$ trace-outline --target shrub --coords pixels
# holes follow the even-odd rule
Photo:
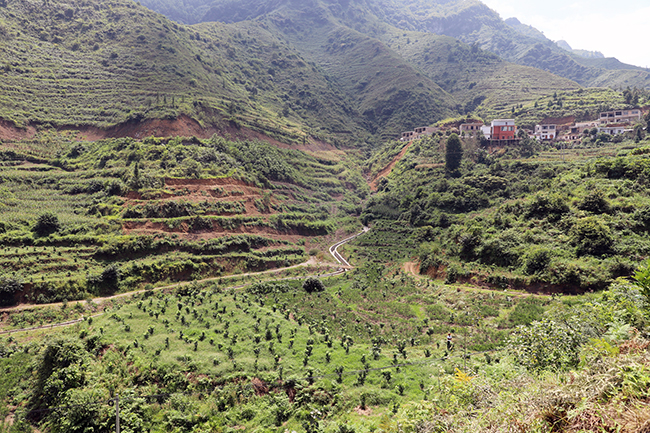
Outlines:
[[[0,276],[0,306],[5,306],[14,304],[14,294],[22,290],[22,281],[18,278],[6,276]]]
[[[302,287],[307,293],[320,292],[324,291],[325,289],[324,285],[320,279],[313,277],[308,277],[304,282]]]
[[[569,212],[569,207],[561,196],[554,194],[549,195],[545,194],[538,194],[533,199],[527,208],[526,214],[527,218],[532,218],[532,217],[541,219],[547,217],[552,220],[557,220],[562,215]]]
[[[543,249],[537,249],[530,252],[525,256],[524,261],[524,271],[527,275],[531,275],[540,273],[544,272],[550,263],[552,254],[549,250]]]
[[[508,343],[508,348],[518,362],[529,369],[544,369],[548,368],[563,369],[577,366],[579,361],[579,353],[583,340],[579,332],[575,331],[552,320],[545,319],[538,322],[534,322],[528,327],[520,326],[513,334]]]
[[[47,236],[59,230],[60,228],[60,223],[57,215],[51,212],[47,212],[42,214],[38,217],[37,221],[33,229],[36,234],[40,236]]]
[[[118,287],[121,276],[121,272],[118,266],[114,264],[111,264],[104,268],[101,274],[98,275],[88,276],[88,284],[102,289],[108,291],[115,291]]]
[[[572,238],[572,242],[576,247],[576,252],[578,256],[587,255],[592,255],[596,256],[609,254],[614,243],[614,239],[609,228],[596,217],[586,217],[577,221],[571,231]]]
[[[610,211],[610,207],[609,203],[605,198],[603,192],[600,190],[594,190],[590,192],[579,202],[577,207],[582,210],[596,214],[608,213]]]

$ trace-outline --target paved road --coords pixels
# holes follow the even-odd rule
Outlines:
[[[338,242],[330,247],[329,251],[339,264],[320,264],[324,266],[339,267],[335,272],[323,274],[313,275],[311,276],[324,278],[340,275],[354,268],[349,263],[336,249],[341,246],[369,231],[369,227],[364,227],[363,231],[355,235]],[[244,277],[276,273],[291,269],[317,264],[312,258],[304,263],[284,268],[270,270],[261,272],[209,278],[195,281],[187,281],[157,288],[153,291],[157,291],[181,287],[195,282],[200,283],[239,277]],[[86,319],[82,318],[65,322],[34,327],[10,330],[0,331],[0,335],[36,330],[70,326],[81,322]],[[114,299],[136,295],[144,292],[144,289],[103,298],[95,298],[91,301],[98,304]],[[20,311],[28,308],[41,307],[49,307],[62,305],[62,303],[53,303],[55,304],[24,305],[8,308],[0,309],[0,313],[8,311]],[[241,289],[253,284],[251,283],[227,287],[229,289]],[[301,276],[297,277],[287,277],[279,280],[297,280],[306,278],[306,276]],[[86,301],[72,301],[67,305],[72,305]],[[90,317],[98,317],[104,313],[99,313]],[[342,264],[344,268],[340,267]]]
[[[330,254],[336,259],[338,263],[349,268],[353,268],[347,260],[337,251],[339,247],[364,234],[370,230],[369,227],[364,227],[363,231],[355,235],[345,239],[331,246],[329,250]]]

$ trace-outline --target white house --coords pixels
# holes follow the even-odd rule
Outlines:
[[[625,127],[630,125],[623,125],[619,124],[617,125],[610,125],[599,127],[598,130],[599,133],[603,133],[611,135],[617,135],[633,131],[633,129],[627,128]]]
[[[538,140],[543,141],[551,140],[551,141],[556,139],[558,134],[558,130],[557,125],[553,124],[541,124],[535,126],[535,130],[534,135]]]
[[[485,126],[481,126],[480,130],[482,131],[486,139],[491,140],[492,130],[491,126],[487,126],[483,125]]]

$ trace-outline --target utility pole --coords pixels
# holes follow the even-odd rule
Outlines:
[[[116,412],[116,433],[120,433],[119,419],[119,395],[116,394],[115,402]]]

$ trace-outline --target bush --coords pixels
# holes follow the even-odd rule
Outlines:
[[[6,276],[0,276],[0,306],[5,306],[14,304],[14,294],[22,290],[22,281],[18,278]]]
[[[569,212],[569,207],[561,196],[554,194],[549,195],[545,194],[537,194],[528,206],[526,214],[527,218],[532,218],[532,217],[540,219],[547,217],[552,220],[557,220],[564,214]]]
[[[519,327],[513,334],[508,343],[508,348],[520,364],[530,369],[564,369],[578,366],[580,348],[584,341],[579,332],[573,330],[554,321],[546,319],[538,322],[534,322],[528,327]]]
[[[586,217],[577,221],[571,231],[572,238],[572,242],[576,247],[576,252],[578,256],[587,255],[599,256],[609,254],[614,243],[614,239],[609,228],[596,217]]]
[[[325,288],[323,284],[320,280],[320,279],[313,277],[308,277],[304,282],[302,288],[308,293],[318,292],[322,292],[326,289]]]
[[[550,263],[552,254],[549,250],[543,249],[538,249],[532,251],[528,253],[524,259],[524,271],[527,275],[540,274],[544,272]]]
[[[247,288],[247,292],[254,294],[264,295],[272,293],[287,293],[293,289],[286,283],[265,282],[258,282],[253,284]]]
[[[119,283],[121,276],[121,272],[118,266],[114,264],[110,264],[98,275],[88,276],[88,281],[87,281],[90,286],[94,286],[108,292],[112,292],[118,288]]]
[[[596,214],[608,213],[610,210],[610,206],[608,202],[605,198],[603,192],[599,190],[595,190],[588,193],[582,200],[578,205],[579,209]]]
[[[60,228],[60,223],[57,215],[51,212],[46,212],[38,217],[37,221],[33,229],[36,234],[40,236],[47,236],[53,233],[58,231]]]

